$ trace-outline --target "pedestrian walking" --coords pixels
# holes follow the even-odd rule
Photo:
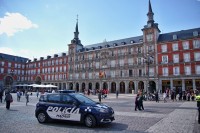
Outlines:
[[[13,100],[11,93],[10,95],[10,92],[7,92],[5,96],[6,105],[6,109],[9,110],[10,108],[10,103],[14,101]]]
[[[116,98],[118,98],[119,93],[117,89],[116,94]]]
[[[143,103],[144,98],[142,93],[140,94],[139,95],[139,106],[138,104],[139,108],[139,109],[144,110]]]
[[[29,100],[29,96],[28,92],[25,92],[26,104],[27,107]]]
[[[166,99],[167,95],[164,91],[163,95],[163,99],[164,103],[168,101]]]
[[[159,102],[159,95],[157,91],[155,94],[155,98],[156,102],[160,103]]]
[[[36,93],[37,99],[39,95],[39,91],[37,91]]]
[[[100,93],[102,93],[101,90],[100,90],[98,94],[98,98],[100,103],[101,103],[102,94]]]
[[[137,109],[141,110],[139,106],[139,95],[138,93],[135,99],[135,111],[137,111]]]
[[[20,102],[21,95],[20,91],[17,91],[17,101]]]

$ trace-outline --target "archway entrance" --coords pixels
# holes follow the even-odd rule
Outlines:
[[[69,90],[73,90],[73,83],[70,83],[69,86]]]
[[[95,93],[99,91],[100,86],[98,82],[97,82],[95,86],[95,91],[94,89]]]
[[[89,90],[92,90],[92,83],[89,83],[88,86],[89,86]]]
[[[144,82],[143,81],[139,81],[138,86],[138,92],[140,89],[143,93],[144,91]]]
[[[103,89],[107,89],[106,90],[108,89],[108,85],[105,81],[103,84]]]
[[[79,85],[80,84],[76,83],[76,92],[79,92]]]
[[[135,88],[134,83],[135,82],[131,81],[129,83],[129,91],[127,92],[131,93],[135,91]]]
[[[151,93],[156,92],[156,83],[154,81],[150,81],[149,84],[149,92]]]
[[[117,83],[113,82],[111,84],[111,93],[116,93],[116,84]]]
[[[125,83],[124,82],[120,82],[120,93],[125,93]]]
[[[85,83],[82,83],[82,92],[85,92]]]

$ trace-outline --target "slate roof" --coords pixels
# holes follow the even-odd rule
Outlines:
[[[193,28],[195,29],[183,30],[174,32],[162,34],[160,34],[158,39],[158,43],[165,42],[176,41],[173,39],[173,35],[177,35],[177,39],[175,40],[182,40],[189,39],[194,37],[193,32],[196,31],[198,32],[198,36],[200,36],[200,28]]]
[[[98,43],[90,45],[84,46],[84,48],[81,52],[88,50],[100,49],[101,46],[101,48],[110,47],[119,46],[133,43],[138,44],[136,43],[141,43],[143,40],[143,36],[136,36],[138,37],[133,37],[122,39],[111,41],[105,42],[107,41],[100,43]],[[134,42],[131,42],[132,41]]]
[[[5,60],[13,62],[24,63],[25,63],[30,59],[27,58],[16,56],[6,54],[0,53],[0,60]]]

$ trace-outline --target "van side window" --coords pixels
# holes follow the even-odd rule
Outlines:
[[[61,97],[61,95],[57,94],[53,95],[48,95],[48,102],[55,103],[60,103]]]

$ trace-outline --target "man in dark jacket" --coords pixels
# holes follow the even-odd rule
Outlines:
[[[10,95],[10,92],[7,92],[5,96],[6,106],[6,107],[9,111],[10,107],[10,103],[14,101],[13,100],[11,93]]]

